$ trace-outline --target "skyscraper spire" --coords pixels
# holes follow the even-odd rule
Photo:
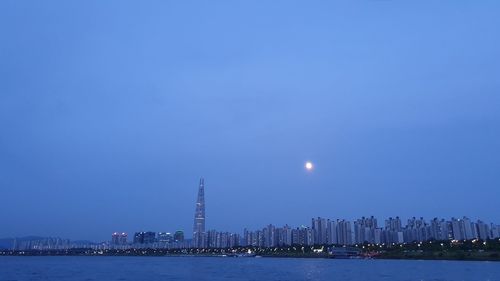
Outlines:
[[[194,246],[198,248],[205,248],[205,208],[204,185],[204,180],[202,177],[200,180],[197,199],[194,218],[193,237]]]

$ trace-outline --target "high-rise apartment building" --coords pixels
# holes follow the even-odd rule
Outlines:
[[[315,219],[313,217],[312,221],[312,225],[311,225],[313,232],[314,239],[313,244],[323,245],[327,243],[327,220],[324,218],[319,217]]]
[[[173,235],[171,233],[167,232],[159,232],[158,235],[158,242],[165,243],[172,243],[173,241]]]
[[[114,245],[126,245],[127,243],[127,233],[123,233],[115,232],[112,235],[111,244]]]
[[[156,233],[154,232],[149,231],[145,232],[137,232],[134,234],[133,243],[136,244],[154,244],[152,243],[156,242]]]
[[[174,237],[173,237],[175,242],[183,242],[184,240],[184,232],[181,230],[179,230],[174,233]]]

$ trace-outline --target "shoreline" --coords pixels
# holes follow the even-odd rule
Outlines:
[[[0,256],[138,256],[191,257],[224,257],[253,258],[257,257],[274,258],[311,258],[334,259],[375,259],[398,260],[439,260],[462,261],[483,261],[500,262],[500,240],[491,240],[483,241],[473,240],[471,241],[440,241],[418,242],[403,244],[379,245],[367,243],[352,246],[336,245],[312,245],[306,246],[298,245],[271,247],[242,246],[230,248],[169,248],[137,248],[133,247],[120,249],[100,248],[92,248],[88,247],[63,249],[0,249]]]
[[[335,257],[327,253],[286,253],[266,254],[247,256],[235,254],[208,254],[204,253],[194,254],[166,253],[152,253],[144,252],[124,253],[97,251],[86,249],[83,251],[59,250],[48,250],[40,251],[36,250],[24,251],[0,251],[0,257],[53,257],[57,256],[90,257],[183,257],[199,257],[222,258],[286,258],[309,259],[322,259],[345,260],[414,260],[437,261],[479,261],[500,262],[499,252],[478,252],[474,253],[470,252],[458,252],[453,255],[439,255],[443,253],[434,252],[394,254],[395,253],[386,254],[382,254],[374,256],[363,256],[363,255],[348,257]]]

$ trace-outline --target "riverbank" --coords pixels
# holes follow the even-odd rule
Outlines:
[[[140,248],[118,249],[97,249],[83,248],[61,249],[29,250],[0,250],[0,256],[164,256],[177,257],[184,256],[207,257],[245,257],[312,258],[385,259],[430,260],[459,260],[482,261],[500,261],[500,241],[496,240],[482,241],[437,241],[392,245],[376,245],[372,244],[356,245],[352,247],[347,247],[336,245],[298,246],[262,248],[256,247],[241,247],[221,249],[164,249]]]
[[[86,249],[84,250],[62,250],[40,251],[4,251],[0,252],[0,256],[136,256],[141,256],[188,257],[224,257],[253,258],[257,257],[270,258],[318,258],[325,259],[336,258],[327,253],[279,253],[256,255],[222,254],[217,253],[207,254],[175,254],[158,252],[156,253],[142,251],[126,253],[121,252],[95,251]],[[496,252],[468,252],[459,251],[455,252],[409,252],[387,253],[381,253],[370,255],[363,255],[351,257],[348,259],[376,259],[399,260],[451,260],[474,261],[500,261],[500,253]]]
[[[479,261],[500,261],[500,252],[492,252],[476,251],[472,252],[464,251],[456,251],[452,252],[440,251],[434,252],[409,252],[387,253],[383,253],[376,257],[378,259],[394,259],[417,260],[456,260]]]

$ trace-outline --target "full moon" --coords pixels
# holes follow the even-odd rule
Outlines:
[[[313,165],[311,161],[310,163],[309,161],[305,163],[305,166],[306,170],[310,170],[309,171],[313,169]]]

